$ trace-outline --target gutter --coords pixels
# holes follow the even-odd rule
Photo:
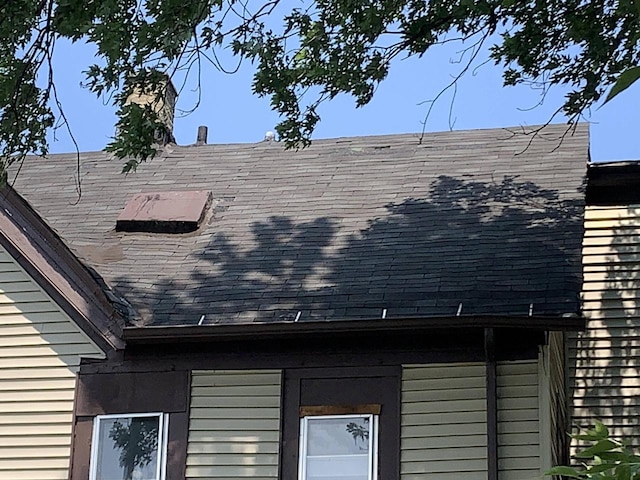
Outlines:
[[[127,344],[172,344],[210,342],[229,342],[245,340],[268,340],[275,339],[282,340],[310,336],[318,338],[327,337],[346,337],[353,334],[410,334],[427,333],[433,330],[483,328],[502,328],[544,331],[577,331],[585,328],[585,318],[577,316],[516,316],[471,315],[467,316],[433,317],[417,317],[351,320],[224,324],[132,327],[124,327],[123,337]]]

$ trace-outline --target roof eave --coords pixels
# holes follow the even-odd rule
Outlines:
[[[61,268],[65,267],[72,271],[72,266],[66,264],[67,259],[73,259],[79,268],[83,268],[77,258],[23,198],[9,186],[0,187],[0,206],[3,210],[0,215],[0,243],[24,270],[105,354],[112,350],[125,348],[120,331],[116,332],[112,330],[117,313],[106,300],[98,298],[98,286],[94,285],[90,295],[86,290],[92,282],[87,272],[80,281],[86,281],[86,286],[75,283],[70,272],[60,272]],[[28,233],[28,228],[33,228],[33,235],[45,235],[49,238],[42,238],[43,242],[38,243]],[[49,245],[50,251],[46,252],[41,245]],[[55,259],[51,258],[53,254],[59,255]]]
[[[358,333],[377,334],[392,333],[417,333],[442,329],[487,328],[511,328],[548,331],[577,331],[585,328],[585,318],[577,316],[513,316],[474,315],[470,316],[436,317],[420,317],[327,321],[282,322],[270,323],[158,326],[134,327],[124,327],[123,336],[128,345],[197,343],[204,342],[229,342],[259,338],[260,340],[279,339],[292,339],[311,336],[324,337],[338,337]]]

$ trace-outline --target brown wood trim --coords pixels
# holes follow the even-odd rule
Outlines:
[[[341,367],[366,366],[395,366],[405,364],[452,363],[461,362],[485,362],[484,329],[457,330],[450,331],[440,330],[428,332],[397,335],[390,332],[381,337],[370,337],[364,332],[358,334],[358,342],[353,342],[354,336],[338,339],[320,339],[310,336],[297,339],[262,341],[258,338],[218,344],[213,348],[207,342],[190,344],[188,348],[179,344],[152,344],[128,346],[126,356],[114,356],[107,361],[85,361],[81,366],[81,374],[97,373],[142,372],[177,370],[208,370],[212,368],[232,370],[257,369],[288,369],[314,368],[319,371]],[[544,332],[534,330],[525,332],[515,329],[495,330],[496,360],[503,361],[537,359],[539,346],[545,344]]]
[[[189,412],[169,413],[169,423],[167,449],[166,480],[180,480],[185,479],[187,453],[189,418]]]
[[[79,416],[91,416],[105,414],[159,412],[167,413],[178,412],[184,412],[188,410],[190,384],[188,371],[170,371],[166,372],[151,372],[129,373],[79,374],[78,381],[75,414]]]
[[[401,367],[398,365],[381,367],[326,368],[322,369],[309,368],[286,370],[283,387],[282,422],[283,427],[280,455],[280,480],[297,478],[299,447],[299,431],[300,421],[299,414],[301,407],[320,405],[369,405],[368,401],[381,405],[379,421],[379,449],[378,478],[389,480],[398,480],[400,476],[400,409]]]
[[[290,368],[286,370],[286,375],[287,379],[302,379],[315,378],[319,379],[323,378],[332,379],[336,378],[373,377],[377,377],[396,376],[401,375],[401,368],[397,365],[384,366],[380,365],[372,366],[357,366],[334,365],[329,367],[311,368]]]
[[[103,352],[108,353],[112,350],[124,348],[121,328],[124,324],[123,320],[108,300],[100,285],[88,270],[23,198],[7,185],[0,189],[0,244],[53,300]]]
[[[301,406],[299,410],[299,416],[302,417],[311,416],[334,415],[368,414],[380,415],[381,411],[381,404],[361,404],[359,405],[329,405],[307,406]]]
[[[73,433],[70,480],[86,480],[89,475],[93,423],[96,415],[107,414],[127,414],[157,412],[169,414],[166,471],[168,480],[179,480],[184,479],[186,464],[190,400],[190,371],[167,371],[165,372],[151,372],[106,374],[79,374],[77,381]]]
[[[86,417],[76,416],[74,419],[73,431],[72,454],[71,459],[70,480],[85,480],[89,478],[90,467],[91,449],[93,426],[93,417]]]
[[[498,431],[497,408],[497,366],[495,352],[495,345],[494,332],[493,328],[485,328],[486,378],[487,419],[487,451],[488,467],[487,480],[498,480]]]
[[[592,163],[588,165],[587,174],[588,180],[586,188],[585,197],[587,205],[610,206],[619,206],[640,203],[640,165],[635,162]]]
[[[514,328],[531,330],[554,331],[581,330],[585,328],[585,319],[580,317],[536,316],[508,316],[475,315],[471,316],[397,318],[352,320],[262,323],[244,324],[227,324],[192,326],[170,326],[126,327],[123,335],[128,345],[139,344],[211,342],[228,342],[257,338],[264,340],[276,339],[281,340],[311,335],[335,338],[363,332],[370,334],[384,334],[390,332],[398,333],[402,332],[421,333],[435,329],[504,328]]]

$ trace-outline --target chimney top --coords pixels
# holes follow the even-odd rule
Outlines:
[[[160,121],[164,124],[166,132],[157,132],[157,140],[161,145],[165,145],[169,143],[175,143],[175,138],[173,133],[174,125],[175,108],[177,97],[177,92],[169,76],[164,74],[164,79],[160,84],[157,91],[153,91],[149,89],[142,90],[137,88],[127,97],[126,104],[135,103],[141,106],[149,105],[158,116]]]
[[[199,126],[197,132],[197,136],[196,145],[200,146],[201,145],[205,145],[207,142],[208,131],[208,127],[206,126]]]

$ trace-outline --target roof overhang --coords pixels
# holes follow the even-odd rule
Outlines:
[[[116,318],[118,314],[108,302],[96,281],[66,245],[19,194],[9,186],[0,187],[0,244],[8,253],[94,343],[105,353],[125,347],[121,337],[121,330]]]
[[[595,205],[606,206],[636,204],[640,202],[640,161],[628,161],[624,162],[594,163],[589,164],[587,173],[588,177],[588,181],[586,189],[586,201],[587,205]]]
[[[126,327],[122,333],[127,345],[199,343],[213,343],[260,339],[262,341],[274,339],[284,340],[304,337],[327,338],[335,338],[364,333],[371,335],[391,333],[399,334],[422,333],[435,330],[482,328],[502,328],[547,331],[573,331],[585,329],[585,321],[583,317],[575,316],[514,316],[472,315],[474,316],[430,317],[323,321],[235,324],[219,324],[209,325]]]

